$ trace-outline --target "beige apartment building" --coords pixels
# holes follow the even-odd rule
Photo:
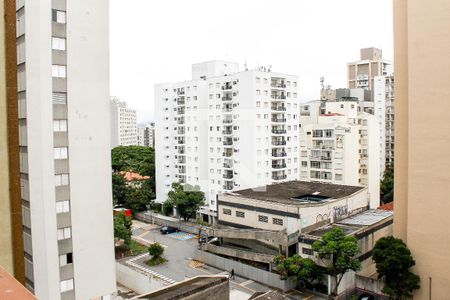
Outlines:
[[[389,73],[390,62],[382,58],[382,50],[377,48],[372,47],[370,48],[364,48],[360,50],[360,60],[353,62],[348,63],[348,88],[353,89],[358,88],[362,88],[368,90],[373,90],[374,84],[374,80],[375,76],[379,76],[386,75]]]
[[[412,0],[394,0],[394,46],[396,103],[395,144],[395,209],[394,234],[406,241],[416,261],[414,271],[421,277],[421,288],[414,294],[414,300],[432,300],[449,299],[450,295],[450,219],[448,215],[450,208],[450,117],[450,90],[448,86],[450,75],[450,1],[443,0],[416,1]]]

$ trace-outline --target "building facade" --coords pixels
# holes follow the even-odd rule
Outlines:
[[[137,145],[141,146],[150,147],[154,148],[154,142],[155,126],[153,122],[152,123],[148,123],[145,127],[138,127],[137,130]]]
[[[374,80],[374,113],[379,124],[380,140],[380,170],[381,174],[384,174],[385,169],[393,167],[394,163],[394,141],[395,137],[394,132],[394,79],[394,75],[388,75],[386,76],[376,76]]]
[[[348,63],[347,67],[348,75],[348,88],[352,89],[357,88],[361,88],[369,90],[373,90],[374,84],[374,80],[375,76],[379,76],[386,75],[390,73],[390,62],[382,58],[382,50],[372,47],[370,48],[364,48],[360,50],[360,60],[353,62]]]
[[[450,250],[450,217],[448,219],[450,186],[450,156],[450,119],[448,115],[450,109],[448,81],[450,77],[450,17],[450,2],[445,0],[419,1],[394,0],[394,50],[395,72],[395,145],[394,236],[405,240],[417,264],[412,270],[421,277],[421,288],[414,293],[414,300],[435,300],[449,298],[450,285],[450,258],[448,254]]]
[[[155,146],[155,123],[153,122],[150,123],[149,122],[145,128],[144,135],[144,143],[146,146],[154,148]]]
[[[311,112],[311,116],[301,115],[300,120],[300,180],[357,186],[367,186],[369,190],[370,208],[376,209],[379,205],[379,186],[380,186],[378,125],[374,116],[370,114],[358,111],[358,101],[326,101],[325,106],[325,113]]]
[[[117,146],[127,146],[138,145],[138,132],[136,120],[136,110],[129,108],[128,107],[126,102],[121,101],[116,97],[111,97],[110,107],[111,115],[111,147],[113,148]]]
[[[110,294],[115,291],[115,275],[111,183],[109,93],[109,29],[108,1],[76,2],[62,0],[44,1],[19,0],[16,7],[17,29],[17,52],[20,176],[22,204],[25,271],[25,285],[40,299],[108,299]]]
[[[19,161],[18,142],[18,120],[17,116],[18,112],[17,89],[16,36],[16,9],[15,2],[10,0],[0,1],[0,12],[3,17],[0,21],[0,164],[2,167],[0,171],[0,228],[3,228],[0,232],[0,266],[6,269],[7,272],[13,274],[23,285],[25,280],[24,269],[23,251],[22,222],[22,208],[20,196]],[[5,294],[10,291],[4,290]]]
[[[229,191],[297,179],[298,175],[298,117],[299,113],[297,77],[295,76],[271,72],[268,68],[261,68],[239,72],[237,64],[218,61],[213,61],[193,65],[192,70],[193,77],[191,81],[156,85],[155,89],[156,125],[155,131],[156,143],[156,163],[157,201],[163,202],[173,182],[181,182],[199,186],[206,196],[208,210],[214,215],[216,210],[216,195],[224,191]]]

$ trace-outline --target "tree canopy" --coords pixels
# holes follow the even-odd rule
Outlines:
[[[420,277],[410,271],[410,268],[415,265],[415,261],[412,256],[410,251],[405,243],[400,239],[389,236],[378,240],[375,245],[373,259],[375,262],[379,278],[384,280],[385,284],[383,292],[397,300],[412,298],[413,291],[420,288]]]
[[[168,194],[168,199],[164,205],[172,206],[176,208],[179,215],[186,221],[196,217],[196,214],[199,209],[204,203],[204,193],[199,190],[201,189],[197,186],[192,186],[187,184],[183,185],[179,183],[172,183],[172,190]]]
[[[320,282],[321,278],[323,277],[323,273],[321,269],[312,259],[308,258],[304,258],[297,254],[287,258],[284,256],[279,256],[275,257],[274,262],[276,266],[276,270],[280,273],[280,278],[284,280],[290,277],[292,277],[296,279],[304,285],[308,284],[312,284],[315,282]]]
[[[131,232],[132,218],[128,216],[127,216],[122,212],[118,213],[114,216],[114,236],[115,238],[123,240],[125,245],[129,246],[131,242],[132,230]]]
[[[388,203],[393,201],[394,183],[394,169],[392,168],[387,168],[384,173],[384,175],[382,180],[380,184],[380,191],[382,203]]]
[[[154,152],[153,148],[138,146],[119,146],[112,149],[112,169],[113,173],[112,178],[113,196],[114,204],[124,206],[131,209],[135,212],[145,210],[147,207],[155,197],[155,177],[154,156]],[[117,172],[128,171],[138,173],[143,176],[149,176],[149,179],[141,180],[140,179],[139,184],[132,184],[127,182],[122,175]]]
[[[332,230],[324,234],[321,240],[313,243],[312,249],[318,253],[319,257],[325,264],[326,268],[325,272],[334,278],[335,282],[335,286],[333,290],[333,295],[337,295],[339,285],[345,273],[351,270],[355,271],[359,270],[361,266],[360,262],[356,256],[359,252],[359,250],[356,237],[346,236],[342,228],[334,227]]]

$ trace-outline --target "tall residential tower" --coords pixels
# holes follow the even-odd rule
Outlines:
[[[17,0],[17,53],[20,165],[26,286],[40,299],[108,299],[110,294],[115,291],[115,276],[112,205],[110,147],[109,84],[109,4],[108,0],[86,1],[42,0]]]
[[[206,196],[207,205],[202,212],[212,218],[216,213],[216,196],[223,191],[256,187],[279,182],[298,179],[298,117],[299,113],[298,80],[296,76],[271,72],[270,68],[262,67],[255,70],[238,71],[238,64],[219,61],[213,61],[192,65],[192,80],[178,83],[160,84],[155,87],[156,127],[156,164],[157,200],[161,202],[165,200],[173,182],[180,182],[199,186]]]
[[[405,240],[417,264],[412,270],[421,277],[420,289],[414,293],[414,300],[433,300],[448,299],[450,290],[450,236],[449,232],[450,222],[448,215],[450,208],[449,196],[450,192],[450,120],[449,116],[450,106],[450,90],[448,86],[450,75],[450,2],[446,0],[412,1],[405,0],[394,0],[394,44],[396,111],[395,135],[396,149],[395,154],[394,235]]]

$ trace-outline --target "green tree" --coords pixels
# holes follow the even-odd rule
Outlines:
[[[380,187],[380,191],[382,203],[388,203],[392,201],[393,201],[394,183],[394,169],[392,168],[387,168],[384,173],[383,179],[381,180]]]
[[[183,185],[179,183],[172,183],[172,190],[168,194],[168,205],[172,205],[176,208],[179,215],[186,221],[190,219],[195,218],[198,210],[204,203],[204,193],[200,191],[199,186],[192,186],[187,184]]]
[[[164,251],[164,247],[160,244],[156,242],[156,243],[151,244],[148,249],[149,253],[150,256],[154,259],[159,258],[163,255]]]
[[[126,200],[127,188],[126,181],[122,175],[120,174],[112,174],[112,181],[113,197],[113,201],[114,205],[125,205]]]
[[[415,261],[412,256],[410,251],[405,243],[400,239],[390,236],[379,239],[376,243],[374,249],[373,259],[375,262],[379,278],[384,280],[385,284],[383,292],[392,297],[393,299],[400,300],[412,298],[413,291],[420,288],[420,277],[410,271],[410,268],[415,265]]]
[[[304,258],[297,254],[287,258],[284,256],[279,256],[275,257],[274,262],[276,266],[276,270],[280,273],[280,278],[284,280],[293,277],[303,285],[312,284],[316,282],[320,282],[323,276],[323,273],[320,267],[319,268],[313,260],[308,258]]]
[[[154,200],[154,193],[149,189],[142,187],[144,186],[138,187],[128,186],[126,191],[126,195],[125,206],[128,208],[132,209],[133,213],[141,211],[146,210],[148,205]]]
[[[351,270],[356,271],[360,269],[361,265],[358,259],[356,256],[359,252],[357,241],[355,237],[350,236],[346,236],[342,228],[334,227],[332,230],[324,234],[321,240],[313,243],[312,248],[315,251],[319,254],[319,258],[326,264],[326,273],[333,277],[335,281],[335,286],[332,292],[332,295],[337,295],[339,285],[345,273]]]
[[[150,176],[150,187],[154,192],[155,188],[155,156],[154,149],[149,147],[139,146],[119,146],[112,149],[111,154],[112,166],[113,172],[128,171],[136,172],[144,176]]]
[[[132,230],[131,232],[132,218],[130,217],[125,215],[124,213],[120,212],[121,213],[117,213],[114,217],[114,237],[118,239],[122,239],[127,247],[129,247],[131,242]]]

